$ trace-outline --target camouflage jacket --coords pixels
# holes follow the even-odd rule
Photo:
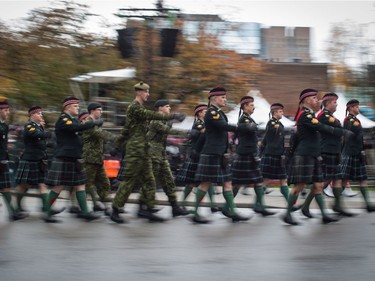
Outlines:
[[[127,113],[126,126],[128,130],[128,139],[126,143],[126,157],[146,157],[149,155],[148,150],[149,146],[148,141],[146,136],[148,129],[150,120],[171,120],[173,115],[164,115],[147,109],[136,100],[135,100],[128,106]]]
[[[104,146],[105,142],[111,138],[112,134],[102,129],[101,127],[96,126],[92,128],[87,130],[82,133],[83,149],[83,158],[85,161],[85,163],[98,164],[103,164],[104,156]],[[86,121],[87,122],[95,121],[90,117],[88,117]]]
[[[170,134],[180,134],[181,132],[177,130],[172,129],[167,123],[167,121],[157,120],[152,120],[149,125],[149,129],[147,133],[147,139],[149,143],[150,148],[149,149],[149,154],[154,161],[161,161],[166,159],[166,154],[167,136]]]

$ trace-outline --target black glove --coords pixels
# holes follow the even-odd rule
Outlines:
[[[43,133],[43,137],[46,138],[50,138],[52,135],[53,134],[49,131],[44,131]]]
[[[100,118],[101,119],[94,120],[93,122],[96,126],[101,127],[103,125],[104,121],[104,120]]]
[[[172,115],[173,119],[178,121],[181,122],[185,119],[186,115],[184,114],[179,113],[175,113],[173,114]]]

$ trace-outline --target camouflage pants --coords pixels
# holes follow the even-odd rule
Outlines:
[[[95,188],[96,186],[96,190],[99,197],[101,201],[105,201],[109,196],[110,192],[110,182],[108,177],[107,176],[103,165],[87,163],[84,163],[84,165],[87,177],[86,189]]]
[[[155,178],[153,174],[152,167],[152,163],[151,158],[130,157],[126,159],[126,165],[124,171],[124,180],[120,184],[113,200],[113,207],[120,208],[124,206],[130,195],[135,187],[136,187],[140,182],[142,186],[141,190],[144,197],[144,201],[148,208],[153,208],[155,204],[155,195],[156,187]]]
[[[156,180],[160,183],[162,187],[164,192],[168,197],[169,202],[176,202],[176,189],[174,180],[170,167],[169,161],[165,159],[161,161],[154,161],[153,159],[152,163],[153,173]],[[144,193],[143,187],[141,190],[141,196],[140,198],[141,202],[146,202],[146,197]]]

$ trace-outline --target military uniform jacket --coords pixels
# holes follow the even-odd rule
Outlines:
[[[166,152],[167,138],[169,134],[179,134],[180,132],[171,128],[167,123],[167,121],[161,120],[152,120],[149,125],[149,128],[147,134],[147,139],[149,143],[149,155],[152,157],[153,161],[162,161],[166,159]]]
[[[344,128],[349,130],[353,132],[355,136],[353,136],[347,140],[345,140],[343,150],[343,154],[348,155],[357,155],[361,153],[364,149],[363,140],[363,129],[360,120],[355,116],[350,114],[345,118],[344,123]]]
[[[23,137],[25,146],[25,149],[21,157],[22,160],[33,161],[39,161],[48,158],[46,153],[47,145],[45,131],[41,125],[32,121],[30,121],[24,125]]]
[[[205,141],[206,138],[205,133],[205,125],[203,120],[197,119],[194,123],[191,130],[191,149],[197,153],[199,153],[202,151]]]
[[[336,136],[342,136],[344,131],[341,129],[336,128],[322,124],[315,116],[314,112],[312,112],[308,107],[304,107],[299,113],[296,119],[298,139],[299,139],[296,149],[294,153],[296,155],[318,157],[321,153],[321,137],[319,132],[321,132],[335,135]]]
[[[342,143],[342,138],[328,133],[322,132],[321,133],[321,152],[325,153],[334,154],[339,154],[341,153]],[[324,109],[318,114],[318,119],[321,123],[329,126],[338,128],[342,128],[340,121],[333,116],[333,113],[326,109]]]
[[[7,146],[8,142],[8,136],[9,128],[7,124],[5,122],[1,121],[0,122],[0,161],[3,160],[8,160],[8,150]]]
[[[237,154],[242,155],[256,155],[257,153],[257,146],[258,138],[256,134],[256,130],[251,130],[253,131],[240,131],[237,133],[238,143],[237,150]],[[256,125],[255,121],[253,120],[249,114],[244,112],[241,116],[238,122],[239,126],[242,124],[252,124]]]
[[[211,104],[207,111],[205,116],[204,121],[206,128],[205,134],[206,138],[205,143],[201,152],[202,154],[219,155],[223,155],[227,152],[228,146],[228,131],[236,131],[238,127],[228,124],[228,120],[224,112],[221,109]]]
[[[55,125],[55,130],[57,146],[55,152],[54,156],[58,158],[67,158],[78,159],[82,158],[82,142],[81,138],[78,133],[80,132],[94,127],[94,123],[90,121],[82,124],[75,118],[66,113],[62,113],[57,121]]]
[[[172,115],[164,115],[147,109],[136,100],[135,100],[128,106],[127,113],[127,120],[126,124],[128,131],[129,138],[126,144],[126,157],[147,157],[149,154],[148,150],[149,146],[148,141],[146,135],[148,131],[149,123],[150,120],[170,120]]]
[[[111,134],[105,131],[100,127],[94,126],[93,128],[83,131],[82,135],[83,147],[83,158],[85,161],[85,163],[97,164],[99,165],[103,164],[104,156],[104,145],[106,141],[110,138]],[[86,122],[95,121],[90,117],[88,117]]]
[[[283,155],[285,151],[284,144],[285,133],[283,124],[277,119],[273,117],[268,121],[266,128],[265,134],[261,145],[263,154],[272,155]]]

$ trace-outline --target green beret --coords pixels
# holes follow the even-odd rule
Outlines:
[[[149,88],[150,88],[148,84],[147,84],[142,81],[134,85],[135,90],[149,90]]]
[[[169,105],[169,101],[168,100],[160,99],[162,100],[157,100],[154,105],[155,108],[158,109],[156,108],[162,107],[168,105]]]

